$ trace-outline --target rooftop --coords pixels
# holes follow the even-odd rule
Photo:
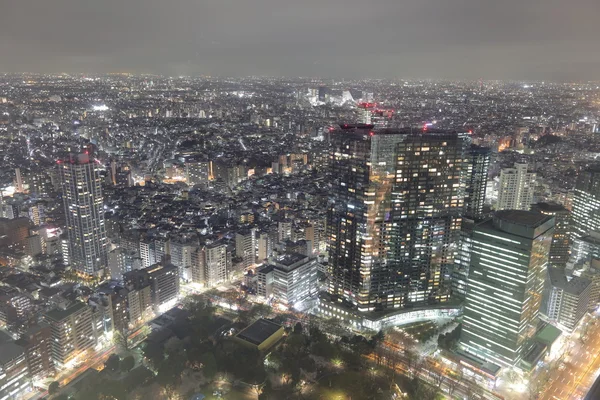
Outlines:
[[[550,280],[550,284],[554,287],[561,289],[568,293],[578,296],[582,294],[592,283],[589,279],[584,278],[575,276],[566,276],[565,272],[562,268],[552,267],[548,267],[548,275]]]
[[[550,217],[542,214],[529,211],[517,210],[503,210],[495,212],[494,218],[497,219],[508,222],[512,224],[525,226],[530,228],[534,228],[542,224],[547,221]]]
[[[282,328],[282,326],[274,322],[261,318],[256,321],[240,332],[236,335],[238,338],[258,346],[269,338]]]
[[[563,205],[562,205],[558,203],[553,203],[541,202],[534,205],[534,208],[544,213],[569,212],[568,211]]]
[[[88,306],[84,303],[80,302],[73,302],[68,307],[64,308],[56,308],[45,313],[45,315],[49,318],[55,321],[60,321]]]
[[[291,269],[299,265],[304,264],[304,261],[309,259],[307,256],[297,253],[290,252],[277,257],[275,260],[276,267],[282,267],[287,270]]]
[[[18,345],[13,342],[8,342],[0,345],[0,365],[4,365],[24,354],[24,350],[23,347]]]

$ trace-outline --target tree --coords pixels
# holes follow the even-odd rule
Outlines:
[[[201,320],[205,318],[213,318],[215,309],[211,302],[200,295],[193,295],[188,297],[188,301],[186,304],[186,308],[190,313],[190,318],[193,320]]]
[[[202,366],[202,372],[204,377],[210,380],[212,380],[218,371],[216,359],[212,351],[204,354],[201,358]]]
[[[159,365],[164,359],[164,353],[163,349],[161,345],[154,342],[147,342],[144,348],[144,356],[152,366],[154,369],[158,369]]]
[[[51,395],[53,395],[57,393],[60,387],[60,383],[56,381],[54,381],[50,383],[48,389],[48,393]]]
[[[120,359],[118,355],[116,354],[111,354],[105,363],[105,368],[113,372],[118,370],[120,366]]]
[[[463,379],[463,375],[464,373],[462,368],[461,368],[456,376],[449,377],[446,381],[446,382],[448,389],[448,394],[452,397],[457,388],[459,387]]]
[[[294,326],[293,332],[296,334],[302,334],[303,330],[302,324],[299,322],[297,322]]]
[[[170,338],[169,338],[166,343],[165,342],[164,349],[165,353],[169,356],[182,353],[184,350],[184,346],[182,340],[181,340],[175,336],[174,336]]]
[[[121,371],[126,372],[130,372],[128,371],[132,370],[135,365],[135,361],[134,356],[130,355],[121,360],[120,367]]]
[[[181,375],[185,367],[184,364],[184,360],[177,356],[172,356],[162,362],[159,367],[156,377],[156,382],[163,388],[168,399],[171,399],[175,396],[176,390],[181,381]]]
[[[433,372],[433,375],[432,375],[435,385],[440,389],[445,380],[445,375],[441,372]]]
[[[123,328],[122,331],[115,331],[113,335],[113,342],[121,351],[125,352],[129,351],[131,346],[131,342],[129,339],[129,332],[128,328]]]
[[[376,335],[371,336],[369,343],[372,347],[372,348],[376,348],[379,344],[383,343],[385,339],[385,335],[383,331],[381,330],[379,330]]]

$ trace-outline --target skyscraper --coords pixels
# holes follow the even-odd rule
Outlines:
[[[546,215],[555,216],[555,228],[550,249],[549,262],[553,265],[562,267],[566,267],[570,257],[571,239],[570,221],[571,217],[571,213],[562,205],[555,203],[538,203],[532,206],[532,211],[536,211]]]
[[[460,342],[465,351],[500,366],[512,366],[517,364],[529,349],[530,341],[536,331],[550,246],[553,232],[554,217],[528,211],[506,210],[496,212],[493,218],[479,223],[473,228],[468,289],[466,299],[462,332]]]
[[[594,166],[580,173],[576,182],[573,200],[572,210],[573,230],[573,238],[577,238],[595,231],[600,231],[600,166]]]
[[[489,148],[476,145],[471,145],[468,150],[467,175],[465,206],[465,217],[472,219],[477,219],[482,218],[487,184],[491,150]]]
[[[529,210],[533,202],[536,174],[528,170],[528,164],[524,163],[515,163],[513,168],[503,168],[501,172],[500,178],[498,198],[498,202],[496,206],[496,210]]]
[[[410,305],[433,304],[449,300],[451,290],[450,281],[463,213],[468,169],[465,162],[467,145],[466,137],[456,133],[444,132],[428,132],[425,134],[409,135],[397,145],[397,160],[395,182],[392,188],[391,197],[392,201],[391,224],[387,229],[390,235],[387,245],[390,249],[386,270],[380,283],[380,291],[384,288],[380,301],[394,307],[404,307]]]
[[[398,130],[385,130],[373,131],[369,125],[343,125],[340,129],[331,133],[331,170],[333,177],[331,202],[328,213],[327,230],[329,253],[329,293],[333,299],[346,300],[363,312],[446,301],[449,295],[448,279],[454,251],[451,246],[460,226],[460,217],[463,211],[465,184],[465,154],[467,139],[460,134],[449,132]]]
[[[96,163],[91,160],[88,154],[80,154],[67,161],[58,163],[63,189],[63,197],[69,242],[69,259],[74,268],[87,275],[102,275],[107,264],[107,243],[101,182]]]

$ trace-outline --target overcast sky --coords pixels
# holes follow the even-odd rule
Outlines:
[[[158,73],[172,75],[257,75],[355,78],[360,77],[567,80],[600,80],[600,0],[0,0],[0,72],[115,72]]]

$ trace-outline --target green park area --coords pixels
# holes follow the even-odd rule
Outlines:
[[[183,400],[201,394],[207,399],[256,400],[296,399],[301,400],[381,400],[399,396],[408,400],[434,400],[440,398],[440,389],[419,379],[419,363],[414,360],[402,360],[403,355],[386,347],[384,332],[363,336],[338,330],[334,336],[323,321],[296,323],[283,329],[270,318],[283,322],[265,305],[252,306],[237,316],[224,317],[216,313],[210,299],[199,295],[191,297],[185,305],[186,317],[177,321],[165,330],[152,332],[137,350],[138,359],[113,355],[107,361],[104,369],[67,394],[56,391],[52,399],[95,400]],[[252,326],[267,327],[272,326],[276,341],[270,340],[268,348],[262,347],[254,335],[258,331]]]

